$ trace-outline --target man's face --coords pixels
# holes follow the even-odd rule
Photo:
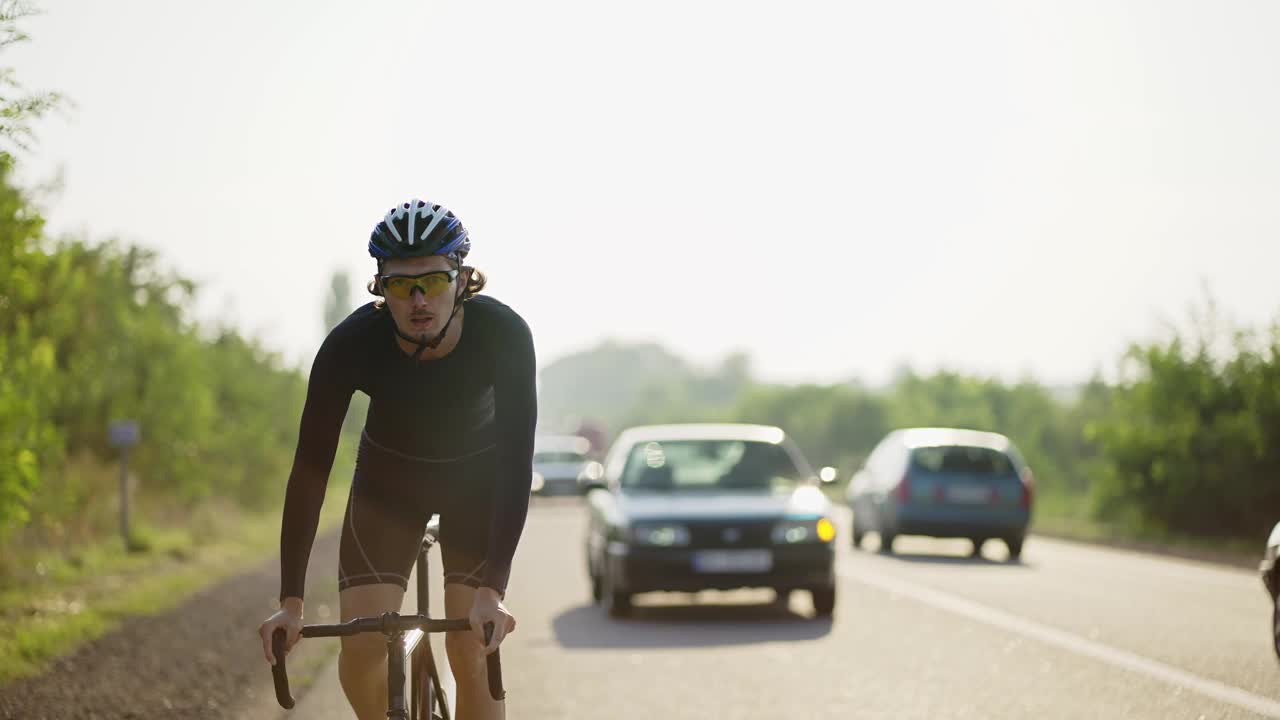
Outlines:
[[[443,255],[389,260],[384,263],[382,272],[383,294],[387,306],[402,334],[423,342],[428,341],[441,331],[449,318],[457,291],[458,283],[464,277],[460,275],[435,297],[428,297],[420,288],[414,288],[408,298],[402,298],[389,291],[387,278],[398,276],[414,276],[432,272],[453,270],[453,264]]]

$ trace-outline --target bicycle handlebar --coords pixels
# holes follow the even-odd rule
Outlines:
[[[499,649],[496,649],[486,657],[487,669],[487,676],[490,694],[495,701],[502,701],[505,696],[502,681]],[[483,625],[485,645],[491,641],[494,630],[494,623],[490,622]]]
[[[285,660],[286,655],[284,645],[286,637],[285,629],[278,628],[272,634],[272,652],[276,661],[272,668],[272,673],[277,701],[284,709],[293,709],[295,702],[290,691]]]
[[[379,632],[387,634],[421,628],[424,632],[431,633],[459,631],[470,629],[469,621],[465,619],[445,620],[424,618],[420,615],[408,615],[388,614],[381,617],[356,618],[345,623],[330,625],[318,625],[304,626],[301,633],[303,637],[342,637],[367,632]]]
[[[401,615],[389,613],[380,617],[357,618],[342,624],[304,626],[301,633],[302,637],[342,637],[367,632],[380,632],[388,635],[419,628],[428,633],[462,631],[471,629],[467,619],[440,620],[430,619],[420,615]],[[293,709],[295,702],[290,691],[286,667],[284,645],[286,637],[285,629],[276,629],[272,637],[272,651],[276,661],[272,671],[277,701],[284,709]],[[489,692],[494,701],[501,701],[505,696],[501,675],[500,651],[496,650],[486,657]],[[493,631],[493,623],[486,623],[484,627],[485,644],[490,641]]]

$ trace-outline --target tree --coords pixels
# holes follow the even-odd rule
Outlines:
[[[27,150],[36,138],[31,123],[50,111],[65,107],[68,101],[57,92],[28,92],[17,80],[12,68],[0,68],[0,140],[19,149]],[[29,40],[29,36],[18,28],[19,21],[36,13],[32,6],[20,0],[0,0],[0,52],[15,44]],[[9,148],[0,147],[0,153],[9,153]]]
[[[351,277],[346,271],[336,270],[330,278],[330,292],[325,304],[325,330],[326,334],[344,320],[352,312],[351,285]],[[369,403],[368,397],[362,393],[355,393],[343,422],[343,434],[350,436],[358,436],[362,429],[368,411]]]
[[[337,325],[353,311],[351,296],[351,277],[346,271],[338,270],[333,273],[330,280],[330,293],[326,300],[324,313],[325,329],[326,333]]]
[[[55,362],[54,343],[35,327],[32,309],[39,292],[38,276],[45,261],[38,252],[38,244],[42,236],[43,220],[22,191],[12,184],[13,157],[0,152],[0,541],[4,530],[22,526],[29,518],[29,503],[41,484],[42,470],[61,456],[63,438],[51,419]]]
[[[1136,517],[1153,531],[1228,537],[1260,538],[1280,515],[1280,353],[1280,325],[1273,324],[1262,336],[1220,327],[1209,304],[1210,322],[1199,322],[1190,336],[1181,332],[1162,342],[1132,345],[1126,356],[1131,373],[1114,391],[1108,414],[1091,425],[1091,433],[1101,449],[1103,471],[1095,489],[1096,511],[1105,517]]]
[[[664,407],[668,399],[657,397],[656,386],[687,376],[691,371],[686,363],[656,344],[626,344],[609,341],[589,350],[572,354],[554,361],[540,372],[539,416],[541,426],[570,430],[582,418],[591,418],[611,428],[620,428],[645,407]]]

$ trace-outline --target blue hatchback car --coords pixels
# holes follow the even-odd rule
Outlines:
[[[977,556],[986,540],[998,537],[1006,544],[1011,561],[1020,558],[1032,510],[1033,480],[1031,471],[1011,441],[1002,434],[955,428],[911,428],[892,431],[873,449],[864,466],[850,479],[846,499],[853,511],[852,545],[859,548],[866,531],[879,533],[882,551],[892,552],[895,538],[900,535],[971,538]]]

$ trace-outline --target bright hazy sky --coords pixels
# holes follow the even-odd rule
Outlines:
[[[42,0],[43,15],[24,24],[34,41],[0,56],[30,88],[60,90],[77,102],[74,111],[39,123],[40,145],[22,160],[30,183],[64,172],[64,190],[46,203],[52,229],[124,238],[159,250],[166,263],[203,284],[197,317],[229,320],[306,368],[324,333],[322,318],[330,273],[345,268],[363,280],[373,269],[364,249],[370,228],[391,205],[416,195],[453,208],[473,234],[473,263],[490,273],[490,291],[529,320],[542,363],[608,338],[657,341],[693,361],[711,363],[734,349],[750,352],[760,377],[786,381],[885,380],[900,362],[1065,383],[1113,366],[1127,341],[1161,336],[1164,320],[1182,320],[1205,280],[1223,308],[1241,322],[1261,326],[1280,307],[1280,3],[1269,1],[864,2],[657,0],[644,2],[469,0],[349,2],[128,0],[121,2]]]

